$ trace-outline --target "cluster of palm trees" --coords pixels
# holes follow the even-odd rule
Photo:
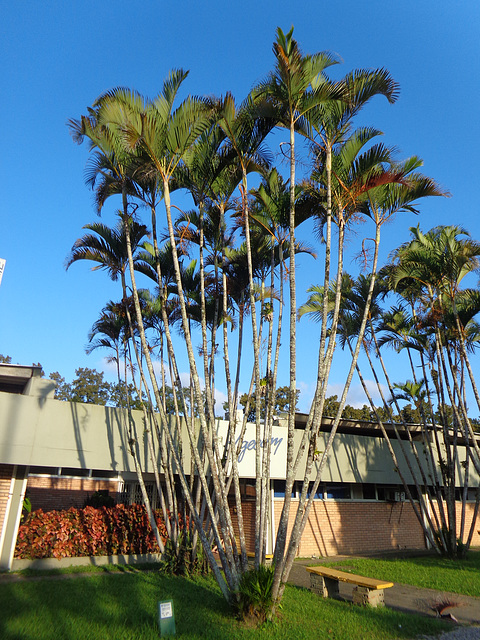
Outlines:
[[[359,363],[356,370],[370,405],[370,414],[380,426],[401,481],[430,544],[444,555],[463,557],[470,546],[479,509],[480,491],[475,480],[469,488],[471,465],[478,477],[480,470],[480,451],[476,429],[478,421],[470,419],[467,402],[468,389],[472,392],[476,406],[480,410],[479,396],[469,357],[480,339],[479,326],[475,319],[480,310],[480,291],[475,288],[461,288],[462,279],[480,269],[480,243],[472,240],[465,229],[456,226],[436,227],[425,234],[417,227],[410,228],[411,239],[392,253],[390,262],[381,270],[375,283],[362,345],[366,361],[383,405],[376,407]],[[360,275],[356,280],[344,272],[338,334],[339,345],[352,351],[364,313],[365,301],[371,278]],[[401,383],[393,382],[383,359],[383,350],[386,346],[406,355],[412,379]],[[299,309],[299,318],[306,314],[318,320],[324,298],[322,286],[313,286],[309,300]],[[476,485],[476,500],[472,518],[466,531],[467,498]],[[457,486],[461,486],[461,512],[457,514]],[[402,401],[409,402],[410,415],[399,406]],[[385,426],[393,427],[393,445]],[[334,294],[330,290],[327,296],[332,307]]]
[[[225,597],[232,599],[248,566],[236,446],[243,438],[247,422],[237,413],[244,345],[253,353],[249,396],[255,399],[256,441],[256,482],[255,561],[257,567],[264,561],[267,541],[270,446],[279,367],[288,368],[289,407],[285,502],[276,537],[273,603],[281,597],[341,415],[371,319],[382,225],[401,211],[416,211],[416,203],[423,197],[443,194],[434,181],[420,174],[421,161],[415,156],[399,163],[392,149],[379,142],[379,130],[354,126],[355,115],[374,97],[381,94],[394,103],[399,89],[386,70],[356,70],[338,81],[330,80],[325,70],[338,62],[330,53],[303,55],[291,31],[285,34],[278,28],[273,48],[275,64],[272,71],[239,106],[230,93],[219,99],[189,96],[182,101],[176,99],[188,74],[181,70],[172,71],[153,101],[127,89],[115,89],[100,96],[86,115],[69,122],[75,141],[89,141],[90,157],[87,167],[87,183],[94,190],[98,213],[113,195],[120,201],[117,226],[87,225],[88,233],[76,242],[66,264],[91,259],[122,284],[122,301],[106,305],[92,335],[112,347],[121,379],[120,362],[124,362],[123,380],[132,375],[144,404],[146,433],[152,453],[159,450],[161,475],[157,479],[164,515],[174,547],[179,550],[178,484],[193,528],[194,546],[198,537]],[[331,288],[331,296],[322,296],[318,311],[321,322],[316,387],[300,450],[294,450],[295,401],[297,392],[297,287],[295,265],[298,252],[315,252],[297,240],[297,227],[307,219],[313,222],[321,239],[323,291]],[[356,338],[350,339],[352,358],[327,447],[314,472],[316,445],[335,347],[345,328],[342,320],[343,260],[345,241],[353,231],[373,240]],[[228,437],[222,442],[217,435],[214,391],[220,361],[229,414]],[[281,128],[288,133],[288,140],[279,147],[289,164],[289,179],[282,178],[265,143],[273,130]],[[306,459],[305,481],[291,532],[288,537],[292,489],[300,463]],[[311,173],[297,180],[296,139],[311,151]],[[175,203],[176,193],[189,193],[194,204],[193,211],[180,211]],[[190,384],[181,385],[180,352],[188,359]],[[286,323],[288,348],[287,367],[281,361],[282,326]],[[164,398],[167,380],[173,390],[173,416],[168,415]],[[192,468],[184,468],[182,454],[186,446],[191,449]],[[190,442],[177,444],[184,420]],[[131,453],[136,459],[137,434],[130,432]],[[152,282],[149,290],[137,286],[139,276]],[[218,568],[211,546],[217,548],[223,571]],[[156,374],[153,353],[159,353],[160,375]],[[244,339],[248,317],[251,342]],[[249,185],[251,175],[257,176],[253,190]],[[232,335],[237,352],[232,356]]]

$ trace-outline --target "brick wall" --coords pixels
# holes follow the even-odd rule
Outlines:
[[[465,521],[463,541],[466,542],[470,531],[470,527],[473,519],[474,511],[474,503],[469,501],[466,505]],[[476,524],[474,527],[474,532],[472,537],[471,546],[480,546],[480,512]],[[460,537],[460,527],[462,511],[462,506],[461,502],[456,502],[456,525],[457,537]]]
[[[82,508],[87,497],[92,495],[95,491],[104,490],[108,490],[110,495],[116,500],[117,496],[118,480],[102,480],[86,478],[38,477],[29,477],[27,485],[27,497],[31,500],[33,510],[41,509],[44,511],[67,509],[71,507]]]
[[[255,501],[246,501],[242,503],[242,509],[246,546],[247,552],[255,552]],[[233,502],[230,503],[231,516],[236,538],[239,539],[238,517],[237,516],[236,509]]]
[[[474,503],[467,503],[466,508],[465,524],[464,537],[464,542],[468,537],[471,523],[472,523],[474,512]],[[474,527],[474,532],[471,543],[472,546],[480,546],[480,517],[477,517],[476,523]],[[457,530],[458,536],[460,532],[460,527],[461,509],[462,511],[461,503],[457,503],[456,508]]]
[[[6,509],[11,483],[12,475],[14,467],[11,465],[0,465],[0,532],[3,527]]]
[[[309,515],[309,520],[305,528],[297,555],[305,557],[316,555],[326,556],[340,554],[350,554],[389,550],[408,549],[421,549],[425,547],[423,532],[410,505],[406,503],[365,502],[355,501],[344,502],[324,501],[319,500],[314,502]],[[275,499],[275,523],[278,527],[283,502]],[[295,517],[295,501],[293,501],[288,531],[289,536]]]

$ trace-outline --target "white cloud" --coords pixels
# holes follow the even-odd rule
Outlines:
[[[357,383],[351,385],[347,395],[346,403],[355,408],[360,408],[364,405],[369,403],[361,384]],[[299,403],[299,410],[303,412],[308,412],[312,401],[315,390],[315,384],[299,381],[297,385],[301,392]],[[366,386],[374,402],[377,406],[382,403],[380,394],[374,380],[366,380]],[[339,400],[344,390],[344,385],[340,383],[332,383],[327,385],[327,397],[336,395]],[[388,391],[384,385],[381,385],[383,394],[387,397],[389,396]]]
[[[356,408],[360,408],[365,404],[370,404],[361,383],[357,383],[350,386],[347,396],[346,403]],[[371,396],[375,404],[381,404],[381,397],[374,380],[366,380],[365,382],[369,393]],[[336,395],[340,399],[345,385],[338,383],[328,384],[327,391],[327,396]],[[382,391],[385,395],[386,389],[382,384]]]
[[[217,389],[215,389],[215,415],[218,416],[223,417],[224,413],[223,404],[228,400],[227,395],[223,392]]]

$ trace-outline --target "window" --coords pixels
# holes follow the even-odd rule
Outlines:
[[[405,501],[406,497],[405,490],[403,485],[394,485],[378,486],[377,484],[377,499],[380,501],[384,501],[392,503],[401,502]]]
[[[363,484],[362,487],[363,499],[366,500],[376,500],[376,493],[375,484],[370,483],[368,484]]]
[[[107,470],[101,470],[93,469],[91,475],[92,478],[118,478],[118,473],[117,471]]]
[[[241,496],[242,500],[249,501],[254,501],[256,496],[256,485],[255,487],[256,481],[253,479],[240,479],[240,488]]]
[[[127,482],[124,485],[119,497],[119,502],[127,504],[143,504],[143,497],[139,483]],[[145,483],[145,488],[151,504],[152,509],[158,508],[158,494],[154,483]]]
[[[61,475],[63,476],[74,477],[88,477],[89,474],[89,470],[87,469],[72,468],[62,467],[61,470]]]
[[[327,499],[338,500],[351,499],[351,493],[350,486],[346,484],[327,484],[325,487],[325,498]]]
[[[273,480],[274,498],[285,498],[286,482],[285,480]],[[292,493],[292,498],[296,498],[296,487],[297,483],[294,483]]]

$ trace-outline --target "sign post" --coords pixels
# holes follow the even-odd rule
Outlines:
[[[162,637],[167,636],[176,635],[174,614],[172,601],[163,601],[158,603],[159,615],[159,620],[160,632]]]

